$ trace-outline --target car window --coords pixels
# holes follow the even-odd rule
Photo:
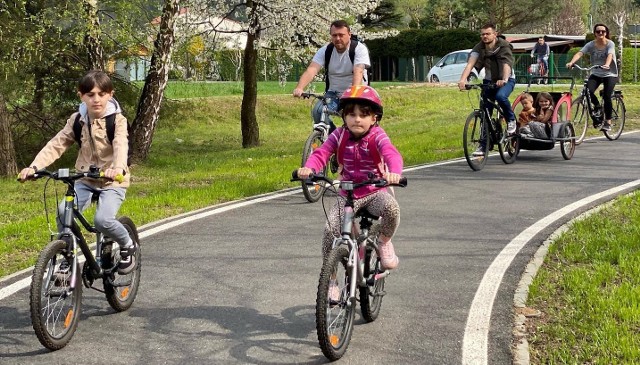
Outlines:
[[[445,56],[443,64],[444,66],[454,64],[455,62],[455,54],[451,54],[446,56]]]
[[[456,54],[456,59],[455,63],[458,64],[466,63],[468,59],[469,55],[469,53],[465,52],[461,52]]]

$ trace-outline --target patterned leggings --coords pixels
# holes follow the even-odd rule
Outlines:
[[[400,218],[400,211],[399,206],[395,198],[387,191],[379,191],[354,201],[354,212],[364,208],[373,215],[381,217],[380,222],[380,233],[385,236],[392,237],[398,226]],[[329,212],[327,221],[325,227],[323,239],[323,257],[326,258],[330,251],[335,237],[340,237],[341,225],[344,215],[344,209],[345,199],[338,199],[336,203]]]

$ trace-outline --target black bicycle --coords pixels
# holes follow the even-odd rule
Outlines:
[[[127,217],[117,218],[129,232],[130,237],[138,248],[135,252],[136,268],[126,275],[119,275],[118,266],[121,259],[118,245],[111,239],[101,234],[88,221],[74,204],[75,194],[74,185],[78,179],[87,177],[96,179],[105,178],[102,172],[93,167],[89,172],[72,172],[68,169],[60,169],[56,171],[38,170],[30,179],[48,178],[44,188],[45,194],[45,212],[47,183],[52,180],[63,182],[67,186],[64,198],[64,215],[60,218],[63,228],[57,235],[52,234],[52,241],[42,250],[34,267],[30,289],[30,308],[32,325],[37,336],[42,345],[51,350],[57,350],[66,346],[73,336],[77,327],[81,311],[82,283],[86,287],[104,293],[110,306],[118,312],[124,311],[131,307],[135,299],[139,288],[141,269],[141,253],[137,228],[131,219]],[[80,225],[87,231],[96,235],[95,256],[82,233]],[[94,286],[96,280],[102,280],[102,289]],[[85,260],[80,271],[81,256],[78,251],[78,246]],[[97,201],[98,196],[94,195],[91,201]]]
[[[338,113],[332,111],[329,105],[331,98],[321,94],[307,93],[303,93],[301,96],[306,99],[313,98],[318,100],[321,104],[321,115],[319,123],[314,122],[312,131],[305,143],[303,148],[301,166],[304,166],[307,160],[314,150],[320,147],[328,138],[330,127],[329,117],[332,115],[338,115]],[[303,182],[302,187],[303,193],[308,202],[317,202],[323,194],[326,188],[323,183],[312,184],[308,185]],[[331,159],[329,164],[323,169],[322,174],[326,176],[330,170],[334,175],[337,171],[338,167],[336,158],[334,154]]]
[[[466,121],[463,134],[463,145],[465,157],[468,164],[474,171],[479,171],[485,166],[489,151],[492,151],[494,145],[498,145],[500,156],[502,160],[505,164],[511,164],[515,161],[519,152],[519,140],[516,134],[510,135],[506,134],[507,126],[507,122],[502,109],[497,102],[492,101],[485,97],[486,90],[497,88],[496,84],[465,84],[466,90],[480,90],[479,95],[479,107],[471,112]],[[497,114],[494,118],[491,109],[496,110]]]
[[[599,107],[596,108],[587,87],[588,77],[584,79],[583,88],[579,96],[572,101],[571,110],[572,123],[576,134],[576,144],[581,144],[586,136],[588,125],[588,120],[592,119],[594,128],[600,129],[605,121],[605,119],[602,100],[599,101]],[[620,136],[624,127],[626,115],[626,108],[624,104],[623,95],[621,90],[615,90],[611,96],[612,102],[612,115],[610,129],[601,130],[608,140],[617,140]],[[573,64],[573,67],[582,71],[589,71],[595,68],[600,68],[600,66],[596,65],[585,68]],[[601,100],[605,90],[600,90],[599,94]]]
[[[379,228],[378,218],[364,209],[355,213],[353,191],[358,187],[372,185],[379,187],[390,186],[385,179],[373,179],[357,183],[330,179],[321,174],[311,174],[307,180],[299,179],[295,170],[292,174],[292,181],[300,180],[308,184],[323,183],[332,188],[338,199],[345,199],[344,215],[341,230],[341,237],[335,238],[333,248],[323,264],[319,281],[316,302],[316,327],[319,344],[324,355],[333,361],[342,357],[348,348],[352,334],[357,301],[359,298],[362,316],[366,322],[371,322],[378,318],[384,294],[385,278],[391,272],[382,268],[377,252]],[[405,187],[408,182],[404,176],[396,186]],[[344,197],[337,194],[339,188],[348,194]],[[332,288],[339,292],[334,295]]]

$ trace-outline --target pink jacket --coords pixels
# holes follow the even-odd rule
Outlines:
[[[321,171],[328,162],[331,156],[337,152],[340,136],[344,128],[345,132],[343,138],[348,138],[344,150],[340,152],[343,163],[341,175],[341,180],[359,182],[367,180],[369,172],[373,172],[376,178],[384,177],[378,167],[370,150],[375,147],[387,167],[388,172],[402,174],[403,166],[403,160],[398,150],[394,147],[385,131],[379,126],[375,125],[361,138],[355,141],[346,127],[337,128],[322,146],[314,151],[305,164],[305,167],[310,168],[316,171]],[[366,186],[355,189],[354,197],[358,199],[385,188],[377,188],[373,186]]]

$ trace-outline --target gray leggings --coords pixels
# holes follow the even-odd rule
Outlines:
[[[385,236],[392,237],[398,226],[400,219],[400,211],[399,206],[395,198],[387,191],[379,191],[354,201],[354,212],[366,208],[367,211],[373,215],[381,217],[380,222],[380,233]],[[325,227],[323,239],[323,257],[327,257],[332,247],[334,237],[340,237],[341,225],[344,215],[344,208],[345,200],[340,197],[329,212],[327,221]]]
[[[129,235],[126,229],[115,217],[121,205],[125,199],[126,192],[126,188],[95,188],[81,182],[75,183],[76,201],[76,205],[81,212],[90,206],[92,196],[94,192],[99,192],[99,199],[94,219],[95,228],[100,232],[116,241],[121,246],[126,245],[129,241]],[[56,220],[59,232],[63,228],[60,220],[64,213],[64,201],[58,206],[58,215],[59,219]]]

